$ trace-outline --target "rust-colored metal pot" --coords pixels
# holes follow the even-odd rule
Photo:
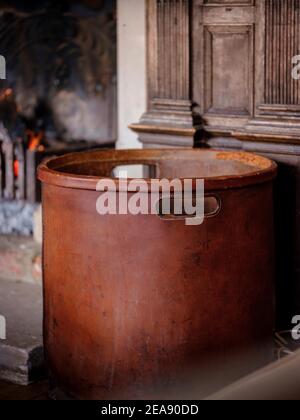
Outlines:
[[[44,326],[46,359],[55,385],[69,396],[80,399],[149,398],[151,391],[177,380],[191,368],[208,359],[208,355],[223,360],[235,351],[250,349],[253,353],[253,368],[259,367],[272,359],[271,349],[263,344],[273,336],[273,252],[272,181],[276,174],[276,164],[265,158],[246,153],[195,149],[173,150],[96,151],[74,154],[52,159],[39,167],[39,178],[43,184],[44,250],[44,281],[45,311]],[[112,172],[118,165],[148,164],[159,178],[204,178],[206,195],[217,197],[218,209],[199,226],[187,226],[182,218],[161,218],[156,215],[99,215],[96,211],[96,203],[100,193],[95,190],[100,177],[111,177],[117,188],[122,189],[120,181],[112,177]]]

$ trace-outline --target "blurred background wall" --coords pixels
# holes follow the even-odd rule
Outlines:
[[[128,125],[139,120],[141,115],[145,112],[146,108],[146,10],[145,6],[146,0],[118,0],[117,4],[118,38],[118,137],[117,148],[131,148],[142,147],[137,139],[137,135],[128,128]]]

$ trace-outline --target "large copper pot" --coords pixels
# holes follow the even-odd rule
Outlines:
[[[273,250],[272,181],[276,174],[276,164],[265,158],[246,153],[208,150],[172,150],[97,151],[74,154],[52,159],[39,167],[39,178],[43,184],[44,264],[44,282],[45,310],[44,325],[46,358],[54,385],[70,396],[81,399],[134,398],[149,398],[154,392],[178,381],[191,369],[208,360],[224,360],[236,351],[251,350],[251,363],[241,370],[258,368],[272,359],[272,349],[268,344],[272,338],[274,315],[273,288]],[[115,166],[142,164],[150,166],[154,177],[205,178],[205,193],[210,197],[217,197],[218,209],[199,226],[187,226],[182,218],[161,218],[156,215],[99,215],[96,211],[96,203],[100,193],[95,190],[100,177],[111,177],[117,188],[121,188],[118,180],[112,176]]]

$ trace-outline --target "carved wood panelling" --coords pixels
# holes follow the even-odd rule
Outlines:
[[[265,68],[265,104],[300,105],[300,83],[292,78],[292,57],[300,53],[300,4],[299,0],[265,0],[265,55],[266,59]]]
[[[200,124],[199,115],[193,111],[192,90],[193,79],[192,74],[193,65],[192,48],[192,30],[193,0],[147,0],[147,25],[148,31],[147,35],[148,97],[148,104],[147,111],[142,116],[138,124],[133,124],[131,128],[140,133],[140,140],[147,143],[150,133],[156,132],[158,137],[155,141],[161,143],[163,136],[167,136],[167,140],[172,139],[175,132],[180,137],[178,145],[185,145],[187,140],[193,145],[193,136]]]
[[[234,127],[243,127],[254,114],[254,40],[256,11],[252,1],[240,2],[213,2],[207,1],[202,4],[202,10],[200,20],[200,28],[197,32],[199,43],[193,43],[195,56],[199,57],[197,64],[194,64],[194,98],[199,107],[199,111],[203,118],[206,131],[216,127],[227,131]],[[194,28],[198,24],[195,18]]]
[[[205,112],[223,115],[246,115],[250,116],[252,111],[252,78],[251,63],[253,62],[252,45],[253,41],[252,30],[252,26],[210,26],[205,28]]]
[[[147,0],[148,18],[148,110],[132,128],[141,134],[139,139],[146,143],[160,143],[190,145],[199,140],[205,131],[211,136],[230,136],[244,140],[261,138],[262,141],[271,141],[299,143],[300,133],[300,80],[293,80],[292,75],[293,65],[292,58],[300,53],[300,0]],[[169,138],[163,139],[163,134]]]
[[[157,33],[158,47],[157,90],[154,94],[155,98],[172,99],[180,99],[184,100],[190,98],[190,79],[189,75],[190,47],[189,35],[190,31],[190,21],[189,17],[190,11],[190,4],[189,0],[157,0]]]
[[[203,4],[217,4],[230,6],[231,5],[253,5],[255,1],[256,0],[204,0]],[[261,0],[257,0],[259,1]]]

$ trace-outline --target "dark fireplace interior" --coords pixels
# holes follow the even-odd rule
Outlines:
[[[31,220],[33,212],[40,199],[40,188],[36,180],[36,168],[43,159],[51,156],[98,147],[112,146],[116,139],[116,20],[115,1],[110,0],[56,1],[41,1],[0,1],[0,54],[5,57],[7,79],[0,82],[0,233],[11,234],[29,234],[31,230]]]

